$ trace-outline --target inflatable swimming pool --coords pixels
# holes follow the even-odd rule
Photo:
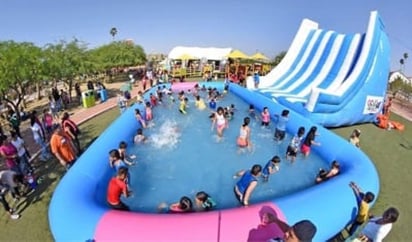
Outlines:
[[[84,153],[78,161],[62,179],[54,192],[49,209],[49,218],[51,231],[56,241],[84,241],[90,239],[103,240],[166,241],[247,241],[259,223],[262,212],[269,209],[276,212],[277,216],[291,224],[303,219],[309,219],[315,223],[318,230],[314,241],[324,241],[331,237],[346,225],[356,213],[356,201],[352,191],[348,185],[350,181],[355,181],[363,188],[378,194],[379,190],[379,184],[378,175],[374,166],[367,156],[357,148],[331,132],[319,126],[318,130],[321,135],[316,139],[322,143],[322,147],[314,147],[314,151],[327,161],[338,160],[341,165],[341,174],[327,182],[311,187],[303,191],[262,203],[243,208],[235,208],[204,213],[183,214],[147,214],[132,212],[111,211],[101,199],[105,197],[106,186],[102,186],[101,180],[110,176],[112,172],[107,163],[107,151],[117,146],[119,140],[131,140],[135,131],[138,127],[133,115],[133,108],[129,108],[126,112],[110,125]],[[274,113],[280,113],[284,107],[261,95],[252,92],[236,85],[231,85],[229,90],[260,110],[266,105]],[[311,127],[315,124],[296,113],[291,112],[287,129],[289,133],[295,133],[299,126]],[[222,89],[224,85],[220,82],[199,83]],[[153,89],[145,94],[146,99]],[[177,85],[174,90],[179,90]]]

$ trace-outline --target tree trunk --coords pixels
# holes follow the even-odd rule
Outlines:
[[[41,100],[42,96],[41,95],[41,88],[39,83],[36,83],[36,98],[38,101]]]

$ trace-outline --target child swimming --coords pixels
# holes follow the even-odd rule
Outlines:
[[[224,115],[224,110],[222,107],[218,107],[216,112],[213,118],[212,125],[212,131],[216,123],[216,128],[218,137],[221,138],[223,137],[223,130],[228,127],[228,122]]]

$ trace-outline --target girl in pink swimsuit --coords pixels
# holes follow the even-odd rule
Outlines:
[[[267,107],[264,107],[262,112],[261,114],[262,124],[261,122],[262,126],[268,127],[270,123],[270,115],[269,111]]]

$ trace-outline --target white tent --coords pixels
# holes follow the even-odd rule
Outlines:
[[[170,51],[168,55],[168,59],[180,59],[178,58],[184,55],[189,55],[197,59],[216,60],[225,60],[227,59],[227,55],[232,52],[233,48],[218,48],[210,47],[206,48],[198,47],[188,47],[179,46],[175,47]]]

